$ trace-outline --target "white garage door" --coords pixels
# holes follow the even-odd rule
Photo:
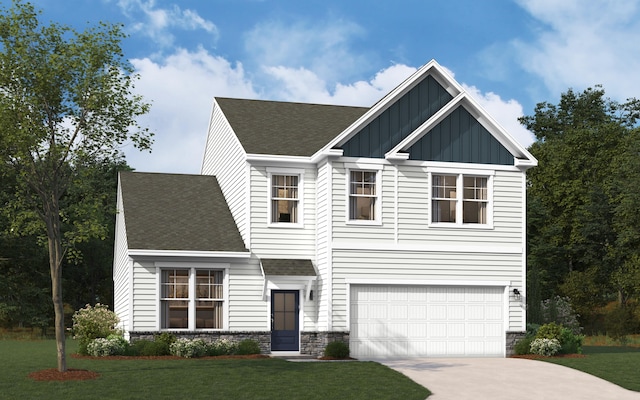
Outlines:
[[[480,287],[352,285],[350,303],[350,342],[351,354],[356,357],[482,356],[503,356],[505,347],[504,308],[503,301],[504,287]]]

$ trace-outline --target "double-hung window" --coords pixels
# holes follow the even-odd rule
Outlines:
[[[161,329],[224,329],[224,270],[213,269],[177,268],[175,269],[161,269]]]
[[[379,180],[380,170],[374,169],[358,169],[348,169],[348,219],[350,222],[367,223],[379,223],[381,219],[380,216],[380,197],[381,189]]]
[[[431,178],[432,195],[431,202],[431,223],[436,224],[467,225],[490,225],[491,221],[490,177],[472,174],[448,174],[432,173]]]
[[[301,189],[300,191],[301,182],[300,175],[273,173],[270,180],[271,189],[270,190],[270,223],[275,224],[283,223],[286,224],[301,224],[301,215],[298,214],[301,212]]]

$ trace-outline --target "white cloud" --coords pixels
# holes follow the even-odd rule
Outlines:
[[[215,24],[202,18],[197,12],[189,9],[183,10],[175,4],[170,8],[163,8],[157,7],[155,0],[119,0],[117,4],[125,15],[137,21],[129,26],[130,31],[149,37],[157,44],[164,46],[168,46],[173,45],[175,38],[170,29],[177,28],[189,31],[202,30],[214,36],[214,40],[218,38],[218,30]]]
[[[640,91],[640,80],[635,79],[640,68],[640,53],[636,50],[640,39],[640,5],[637,0],[593,0],[587,1],[569,0],[565,1],[547,0],[519,0],[520,5],[542,24],[535,31],[535,39],[530,42],[520,40],[512,42],[518,54],[518,61],[525,70],[542,79],[547,89],[557,97],[570,87],[579,90],[602,83],[608,95],[619,100],[637,96]]]
[[[332,83],[350,76],[355,76],[358,72],[369,69],[370,64],[364,54],[353,50],[352,41],[363,35],[365,31],[358,25],[350,21],[339,19],[312,21],[299,20],[289,23],[277,19],[256,25],[252,30],[245,35],[245,47],[247,51],[261,66],[272,67],[284,67],[294,69],[306,69]]]
[[[331,91],[328,83],[312,71],[303,68],[271,67],[266,68],[267,73],[277,80],[273,90],[275,97],[283,100],[315,103],[360,106],[370,106],[411,75],[417,69],[401,64],[396,64],[380,71],[369,81],[359,81],[349,84],[337,83]]]
[[[195,52],[179,49],[160,64],[147,58],[131,60],[141,77],[136,86],[136,92],[143,95],[147,101],[152,101],[152,111],[140,120],[141,126],[147,126],[156,133],[152,154],[142,153],[132,148],[125,148],[128,164],[137,169],[145,171],[199,173],[213,98],[217,96],[252,98],[258,97],[241,64],[233,65],[225,59],[211,55],[201,48]]]

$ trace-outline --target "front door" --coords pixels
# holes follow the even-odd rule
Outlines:
[[[275,290],[271,290],[271,308],[272,312],[271,317],[271,351],[299,351],[299,291]]]

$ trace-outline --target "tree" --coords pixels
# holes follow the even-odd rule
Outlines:
[[[562,294],[570,296],[575,309],[584,314],[607,302],[623,288],[615,281],[627,281],[619,276],[629,277],[637,271],[631,251],[640,244],[640,221],[637,216],[637,185],[640,181],[640,165],[637,161],[640,147],[630,145],[638,142],[636,124],[640,109],[639,101],[633,99],[621,104],[606,98],[604,91],[599,85],[579,93],[569,90],[561,96],[559,104],[541,103],[536,106],[534,115],[519,119],[537,138],[529,150],[539,159],[539,166],[528,172],[528,262],[537,290],[547,296]]]
[[[66,371],[64,313],[61,289],[63,261],[76,244],[93,237],[105,237],[106,229],[97,216],[101,204],[88,193],[77,204],[61,201],[71,184],[82,180],[89,162],[122,158],[121,145],[131,143],[139,149],[150,149],[152,134],[137,123],[137,118],[148,112],[150,106],[139,96],[133,94],[135,75],[132,67],[123,57],[120,42],[125,36],[120,25],[101,23],[82,32],[56,23],[44,25],[39,21],[40,13],[30,4],[15,0],[11,8],[2,10],[0,20],[0,160],[17,172],[16,198],[9,207],[15,211],[14,230],[22,231],[43,232],[48,253],[57,347],[58,370]],[[63,233],[63,224],[70,228]]]

